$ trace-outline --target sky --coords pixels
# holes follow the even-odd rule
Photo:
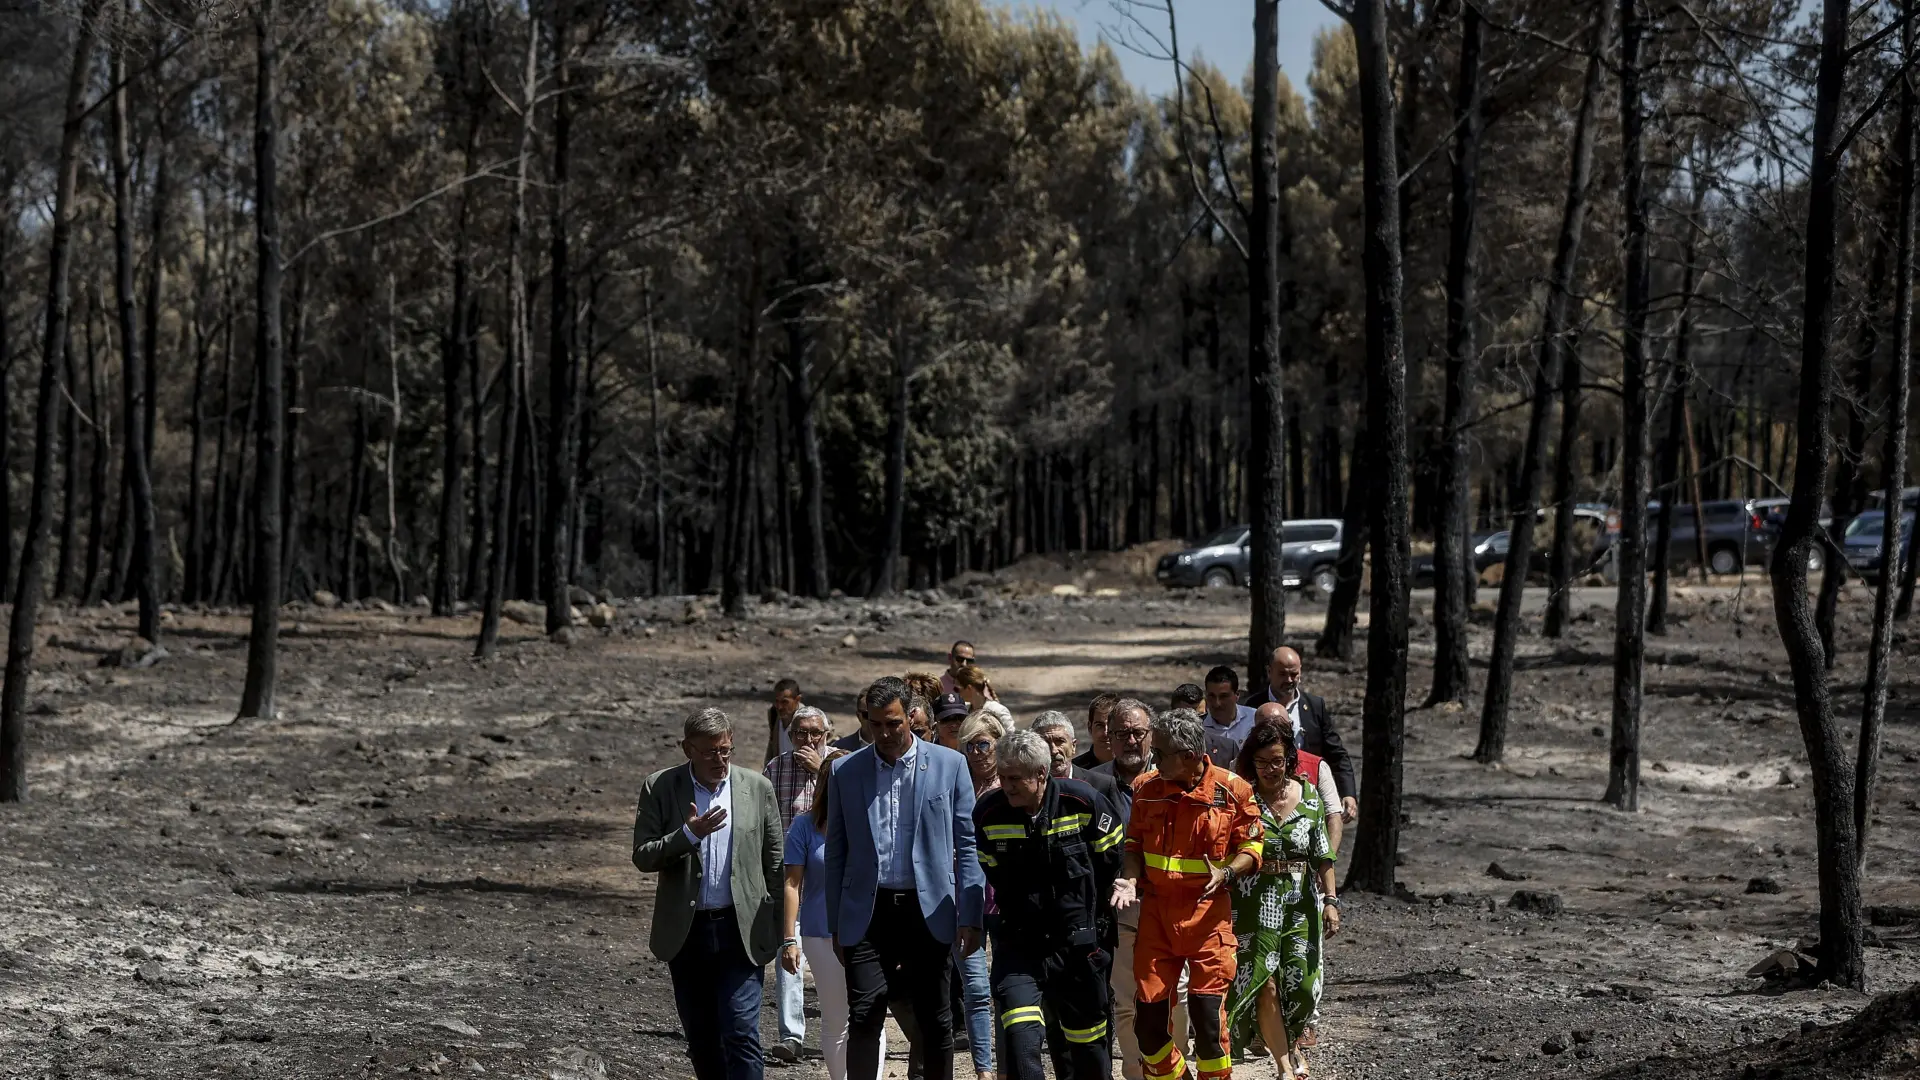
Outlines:
[[[1181,52],[1190,61],[1198,54],[1237,82],[1243,81],[1252,59],[1252,3],[1248,0],[1176,0]],[[1105,36],[1113,45],[1127,77],[1135,86],[1155,95],[1171,91],[1174,78],[1172,65],[1164,60],[1151,60],[1126,47],[1120,33],[1127,21],[1115,6],[1117,0],[991,0],[1011,9],[1035,8],[1052,10],[1074,25],[1088,45]],[[1295,88],[1303,93],[1311,63],[1313,36],[1338,20],[1319,0],[1282,0],[1279,6],[1279,56],[1282,69]],[[1165,18],[1159,0],[1148,0],[1134,8],[1164,40]]]

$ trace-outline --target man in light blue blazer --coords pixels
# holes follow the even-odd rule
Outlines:
[[[949,988],[951,957],[970,954],[980,946],[985,880],[977,858],[972,818],[973,786],[963,755],[914,737],[907,720],[912,694],[903,680],[889,677],[877,681],[862,695],[872,744],[836,762],[830,779],[825,868],[828,928],[847,971],[849,1010],[848,1080],[877,1080],[879,1043],[889,998],[908,1002],[914,1021],[909,1032],[928,1078],[951,1078],[953,1050]]]

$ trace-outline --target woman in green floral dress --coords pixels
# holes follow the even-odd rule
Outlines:
[[[1278,1057],[1281,1080],[1308,1074],[1302,1037],[1316,1020],[1323,982],[1322,935],[1338,933],[1339,919],[1331,851],[1326,830],[1328,808],[1317,788],[1302,775],[1291,729],[1266,722],[1248,734],[1235,769],[1254,786],[1264,829],[1264,853],[1259,870],[1233,882],[1234,929],[1238,941],[1237,972],[1226,1005],[1235,1054],[1243,1052],[1256,1033]]]

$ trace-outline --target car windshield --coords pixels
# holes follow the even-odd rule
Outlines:
[[[1886,514],[1882,511],[1866,511],[1857,516],[1848,524],[1844,535],[1849,540],[1858,538],[1878,543],[1884,534],[1885,525],[1884,520]],[[1913,529],[1914,515],[1909,513],[1902,516],[1900,527],[1902,533],[1908,533]]]
[[[1236,526],[1224,529],[1208,538],[1199,546],[1204,547],[1228,546],[1238,544],[1247,531],[1245,526]]]

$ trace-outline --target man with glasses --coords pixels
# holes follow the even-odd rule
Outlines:
[[[976,650],[971,642],[961,640],[953,643],[948,654],[948,670],[941,675],[941,690],[943,694],[957,694],[959,689],[954,677],[962,668],[976,666],[978,662]]]
[[[1107,722],[1111,759],[1090,772],[1110,778],[1115,784],[1114,806],[1124,825],[1130,817],[1136,782],[1150,771],[1149,752],[1152,714],[1147,704],[1131,698],[1118,698],[1110,708]],[[1111,974],[1111,1002],[1124,1080],[1143,1080],[1143,1062],[1135,1031],[1135,995],[1134,956],[1141,910],[1137,901],[1116,907],[1117,937]],[[1187,1023],[1184,988],[1175,995],[1170,1018],[1171,1029],[1185,1052]]]
[[[667,964],[696,1080],[762,1080],[764,1067],[758,1027],[765,966],[772,960],[780,940],[781,903],[772,888],[783,876],[781,817],[771,782],[758,773],[731,765],[734,729],[726,712],[707,707],[685,720],[681,747],[688,763],[653,773],[643,781],[636,813],[632,859],[639,871],[659,874],[650,940],[652,953]]]
[[[810,812],[814,801],[818,772],[830,733],[830,721],[823,711],[813,706],[801,705],[794,710],[785,728],[793,748],[766,761],[764,773],[773,786],[781,818],[783,837],[796,817]],[[797,1063],[805,1037],[804,988],[805,960],[801,957],[799,969],[790,973],[784,965],[775,965],[776,997],[781,1038],[767,1053],[776,1060],[788,1064]]]

